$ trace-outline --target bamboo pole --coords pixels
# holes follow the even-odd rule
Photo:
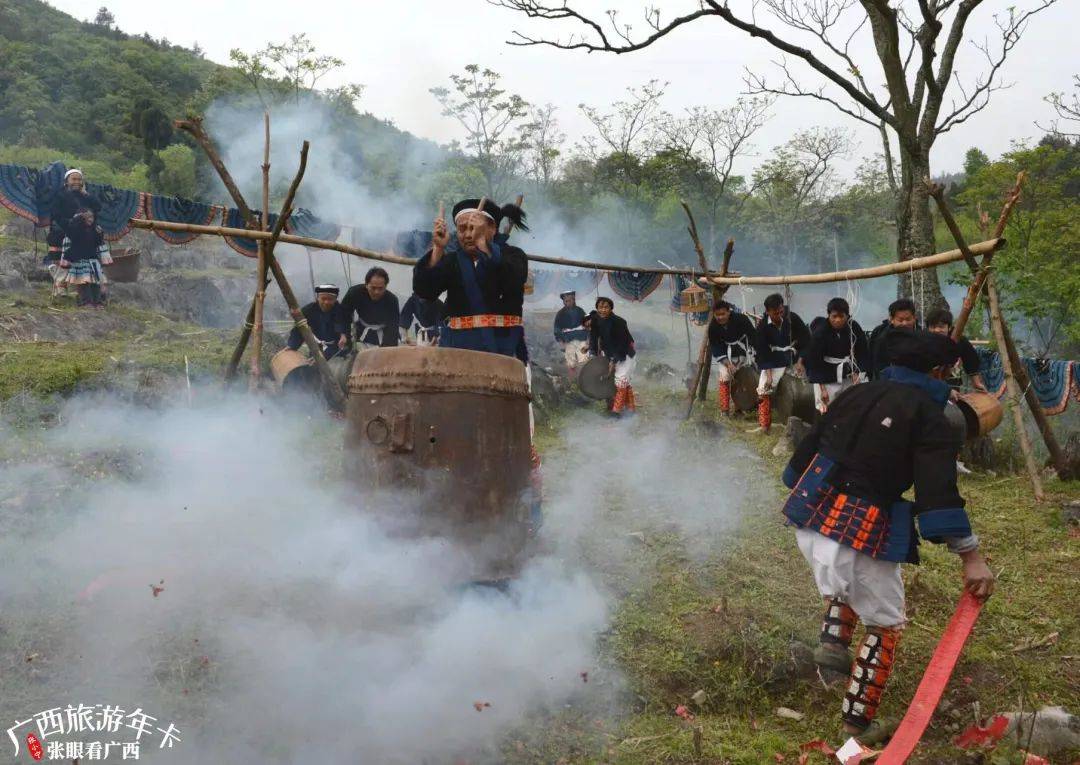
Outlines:
[[[1005,350],[1008,340],[1005,334],[1005,327],[997,291],[994,282],[993,275],[989,274],[986,279],[986,285],[990,308],[991,322],[999,347],[1009,398],[1009,407],[1018,436],[1027,471],[1032,484],[1036,501],[1043,501],[1045,497],[1038,469],[1022,417],[1020,388],[1010,356]]]
[[[248,341],[251,335],[254,322],[255,301],[254,297],[249,306],[241,333],[240,338],[226,367],[224,378],[227,383],[234,379]],[[264,291],[269,284],[269,278],[263,284]]]
[[[687,411],[684,419],[689,419],[692,413],[695,397],[703,401],[707,397],[708,385],[711,369],[711,363],[709,357],[708,324],[706,324],[699,350],[694,380],[688,392],[689,397]],[[684,201],[679,200],[688,218],[688,232],[693,243],[703,273],[708,273],[708,265],[698,233],[695,220],[688,204]],[[724,252],[720,276],[726,275],[734,249],[734,239],[729,239]],[[712,288],[713,304],[722,299],[729,287],[721,285],[713,284]]]
[[[879,277],[939,266],[964,259],[959,248],[931,255],[879,266],[817,274],[762,276],[708,276],[701,279],[703,283],[719,285],[779,285],[841,282]],[[970,249],[973,254],[984,255],[997,249],[1005,244],[1005,240],[1000,237],[971,245]]]
[[[309,143],[305,141],[302,148],[300,168],[290,188],[290,195],[271,234],[256,229],[258,224],[242,195],[202,126],[201,119],[194,118],[187,120],[177,120],[176,127],[192,135],[203,149],[212,165],[218,173],[251,230],[240,230],[239,236],[255,235],[270,242],[266,255],[267,263],[285,299],[296,326],[310,351],[332,405],[338,408],[344,407],[344,394],[336,381],[308,324],[302,313],[286,277],[272,252],[273,246],[281,235],[286,220],[291,213],[291,198],[305,171]]]
[[[972,311],[973,311],[988,275],[988,268],[994,251],[991,251],[984,256],[981,268],[976,273],[963,302],[961,309],[954,322],[953,338],[957,339],[962,335]],[[992,236],[991,240],[1000,239],[1003,235],[1009,219],[1014,208],[1020,197],[1023,184],[1027,176],[1026,172],[1021,171],[1017,176],[1016,182],[1007,196]],[[980,220],[985,216],[980,212]]]
[[[1056,471],[1061,475],[1065,475],[1067,468],[1065,456],[1034,390],[1011,335],[1011,331],[1002,316],[1002,337],[999,343],[999,355],[1008,357],[1016,380],[1050,455]],[[940,212],[961,250],[968,250],[964,238],[946,201],[940,186],[929,184],[930,192],[937,204]],[[968,296],[965,300],[965,309],[976,299],[985,282],[989,293],[989,278],[991,271],[987,261],[991,258],[988,253],[981,265],[973,269],[973,282]],[[995,234],[1000,234],[1004,229],[1011,211],[1019,198],[1024,176],[1020,173],[999,218]],[[952,337],[957,341],[962,335],[962,327],[954,326]],[[975,260],[972,256],[969,261],[969,265]]]
[[[266,242],[258,241],[257,279],[254,300],[251,364],[249,386],[249,390],[255,391],[260,384],[261,374],[261,361],[263,342],[265,287],[267,280]],[[270,117],[267,110],[264,114],[264,154],[262,168],[262,203],[261,230],[265,232],[267,228],[269,206],[270,166]]]

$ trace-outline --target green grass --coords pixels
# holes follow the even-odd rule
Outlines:
[[[45,289],[27,295],[21,293],[13,300],[0,300],[0,320],[16,321],[28,314],[56,313],[64,321],[77,322],[85,317],[89,320],[105,319],[116,323],[118,330],[97,339],[72,342],[0,342],[0,402],[22,391],[37,395],[68,394],[83,387],[105,381],[105,376],[134,372],[146,374],[159,373],[169,376],[182,376],[185,372],[185,355],[192,376],[219,374],[231,354],[236,332],[212,330],[168,319],[159,314],[123,305],[113,305],[100,314],[89,314],[86,309],[76,309],[70,300],[51,301]]]

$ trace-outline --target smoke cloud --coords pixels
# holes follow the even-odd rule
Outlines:
[[[56,428],[35,432],[4,425],[0,488],[0,644],[11,659],[0,680],[3,729],[54,706],[106,703],[144,711],[180,729],[181,743],[159,752],[160,733],[143,744],[142,759],[166,762],[298,762],[310,759],[391,763],[496,762],[506,733],[535,715],[591,696],[593,709],[614,703],[618,677],[584,684],[582,672],[598,677],[596,643],[612,606],[605,576],[640,577],[640,546],[674,530],[701,556],[723,540],[751,488],[729,452],[723,463],[701,450],[682,447],[675,426],[644,429],[583,414],[563,430],[567,448],[547,455],[544,524],[539,552],[505,591],[460,585],[467,561],[444,540],[394,538],[373,520],[374,499],[341,470],[342,424],[319,415],[244,398],[213,400],[207,391],[200,406],[149,411],[85,397],[70,401]]]

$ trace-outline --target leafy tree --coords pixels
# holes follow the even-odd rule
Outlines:
[[[451,117],[459,122],[466,132],[466,145],[477,168],[485,179],[486,193],[492,198],[501,200],[509,189],[510,182],[523,165],[525,155],[530,144],[525,129],[530,106],[520,95],[507,93],[499,84],[501,75],[490,69],[481,69],[476,63],[465,66],[464,74],[450,74],[453,91],[444,87],[434,87],[429,91],[441,105],[443,116]]]
[[[160,193],[194,199],[197,195],[195,153],[191,148],[183,144],[174,144],[156,153],[161,165],[158,175],[155,190]]]
[[[978,209],[997,209],[1003,190],[1011,186],[1019,170],[1029,173],[1022,195],[1010,219],[1005,235],[1010,244],[994,257],[1002,293],[1012,310],[1029,321],[1033,331],[1032,341],[1037,350],[1080,349],[1080,272],[1075,254],[1080,251],[1080,144],[1052,142],[1030,148],[1022,147],[1006,153],[998,160],[984,165],[970,179],[960,199],[965,203],[966,227],[970,230],[978,230]]]
[[[98,10],[93,22],[94,25],[108,29],[112,29],[115,25],[115,17],[106,6],[102,6]]]

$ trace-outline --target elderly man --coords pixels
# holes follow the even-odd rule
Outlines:
[[[556,340],[562,347],[569,380],[575,379],[578,370],[588,359],[589,332],[584,326],[586,312],[576,304],[576,291],[569,291],[559,294],[564,306],[556,314],[554,320],[554,335]]]
[[[833,399],[850,386],[866,380],[870,366],[869,349],[866,336],[859,324],[851,318],[849,304],[843,298],[835,297],[827,303],[827,317],[814,319],[809,346],[804,355],[804,361],[809,381],[813,384],[816,409],[823,414]]]
[[[878,381],[857,385],[841,393],[798,446],[782,477],[791,492],[783,510],[827,607],[815,659],[823,680],[840,679],[851,670],[841,715],[846,733],[874,739],[883,731],[871,731],[906,618],[900,563],[918,563],[918,537],[946,545],[963,560],[963,587],[979,599],[990,596],[995,579],[981,556],[957,487],[955,458],[960,445],[943,412],[949,393],[948,385],[928,373],[953,362],[956,345],[947,337],[920,330],[890,328],[883,341],[891,362]],[[867,631],[853,662],[850,650],[854,631],[860,619]],[[901,499],[914,484],[914,503]]]
[[[341,302],[351,322],[355,314],[356,340],[360,351],[382,347],[396,347],[399,343],[399,324],[400,310],[397,296],[388,290],[389,276],[385,269],[373,266],[367,273],[363,284],[351,287]]]
[[[802,368],[801,355],[809,343],[809,332],[802,319],[785,305],[783,297],[777,292],[768,296],[764,301],[765,314],[758,322],[756,335],[756,362],[760,370],[758,393],[758,429],[766,433],[770,431],[772,419],[772,396],[782,377],[790,367]]]
[[[329,359],[338,354],[347,350],[349,343],[349,317],[342,305],[338,301],[339,287],[331,284],[323,284],[316,287],[315,291],[316,301],[303,306],[301,310],[321,348],[325,357]],[[288,338],[287,345],[291,350],[298,350],[304,342],[298,328],[293,327]]]
[[[987,389],[980,373],[980,359],[971,342],[962,335],[957,341],[958,360],[950,370],[946,380],[954,391],[959,390],[963,383],[965,376],[969,379],[971,386],[979,391],[986,392]],[[930,332],[950,336],[953,329],[953,317],[950,311],[944,307],[931,311],[926,318],[926,327]]]
[[[452,239],[445,220],[440,216],[434,221],[432,247],[415,265],[413,275],[413,291],[423,299],[436,300],[445,292],[446,321],[440,332],[439,346],[482,351],[517,357],[526,363],[528,359],[523,328],[522,313],[528,261],[523,251],[507,243],[507,235],[497,233],[499,222],[509,218],[519,229],[526,230],[524,212],[513,203],[501,207],[490,201],[467,198],[453,207],[453,218],[457,236]]]
[[[752,364],[756,333],[753,323],[745,314],[735,312],[733,305],[725,301],[718,301],[713,308],[712,318],[707,329],[711,355],[719,364],[718,375],[718,405],[722,414],[726,415],[730,413],[731,401],[731,383],[738,369],[747,364]]]

